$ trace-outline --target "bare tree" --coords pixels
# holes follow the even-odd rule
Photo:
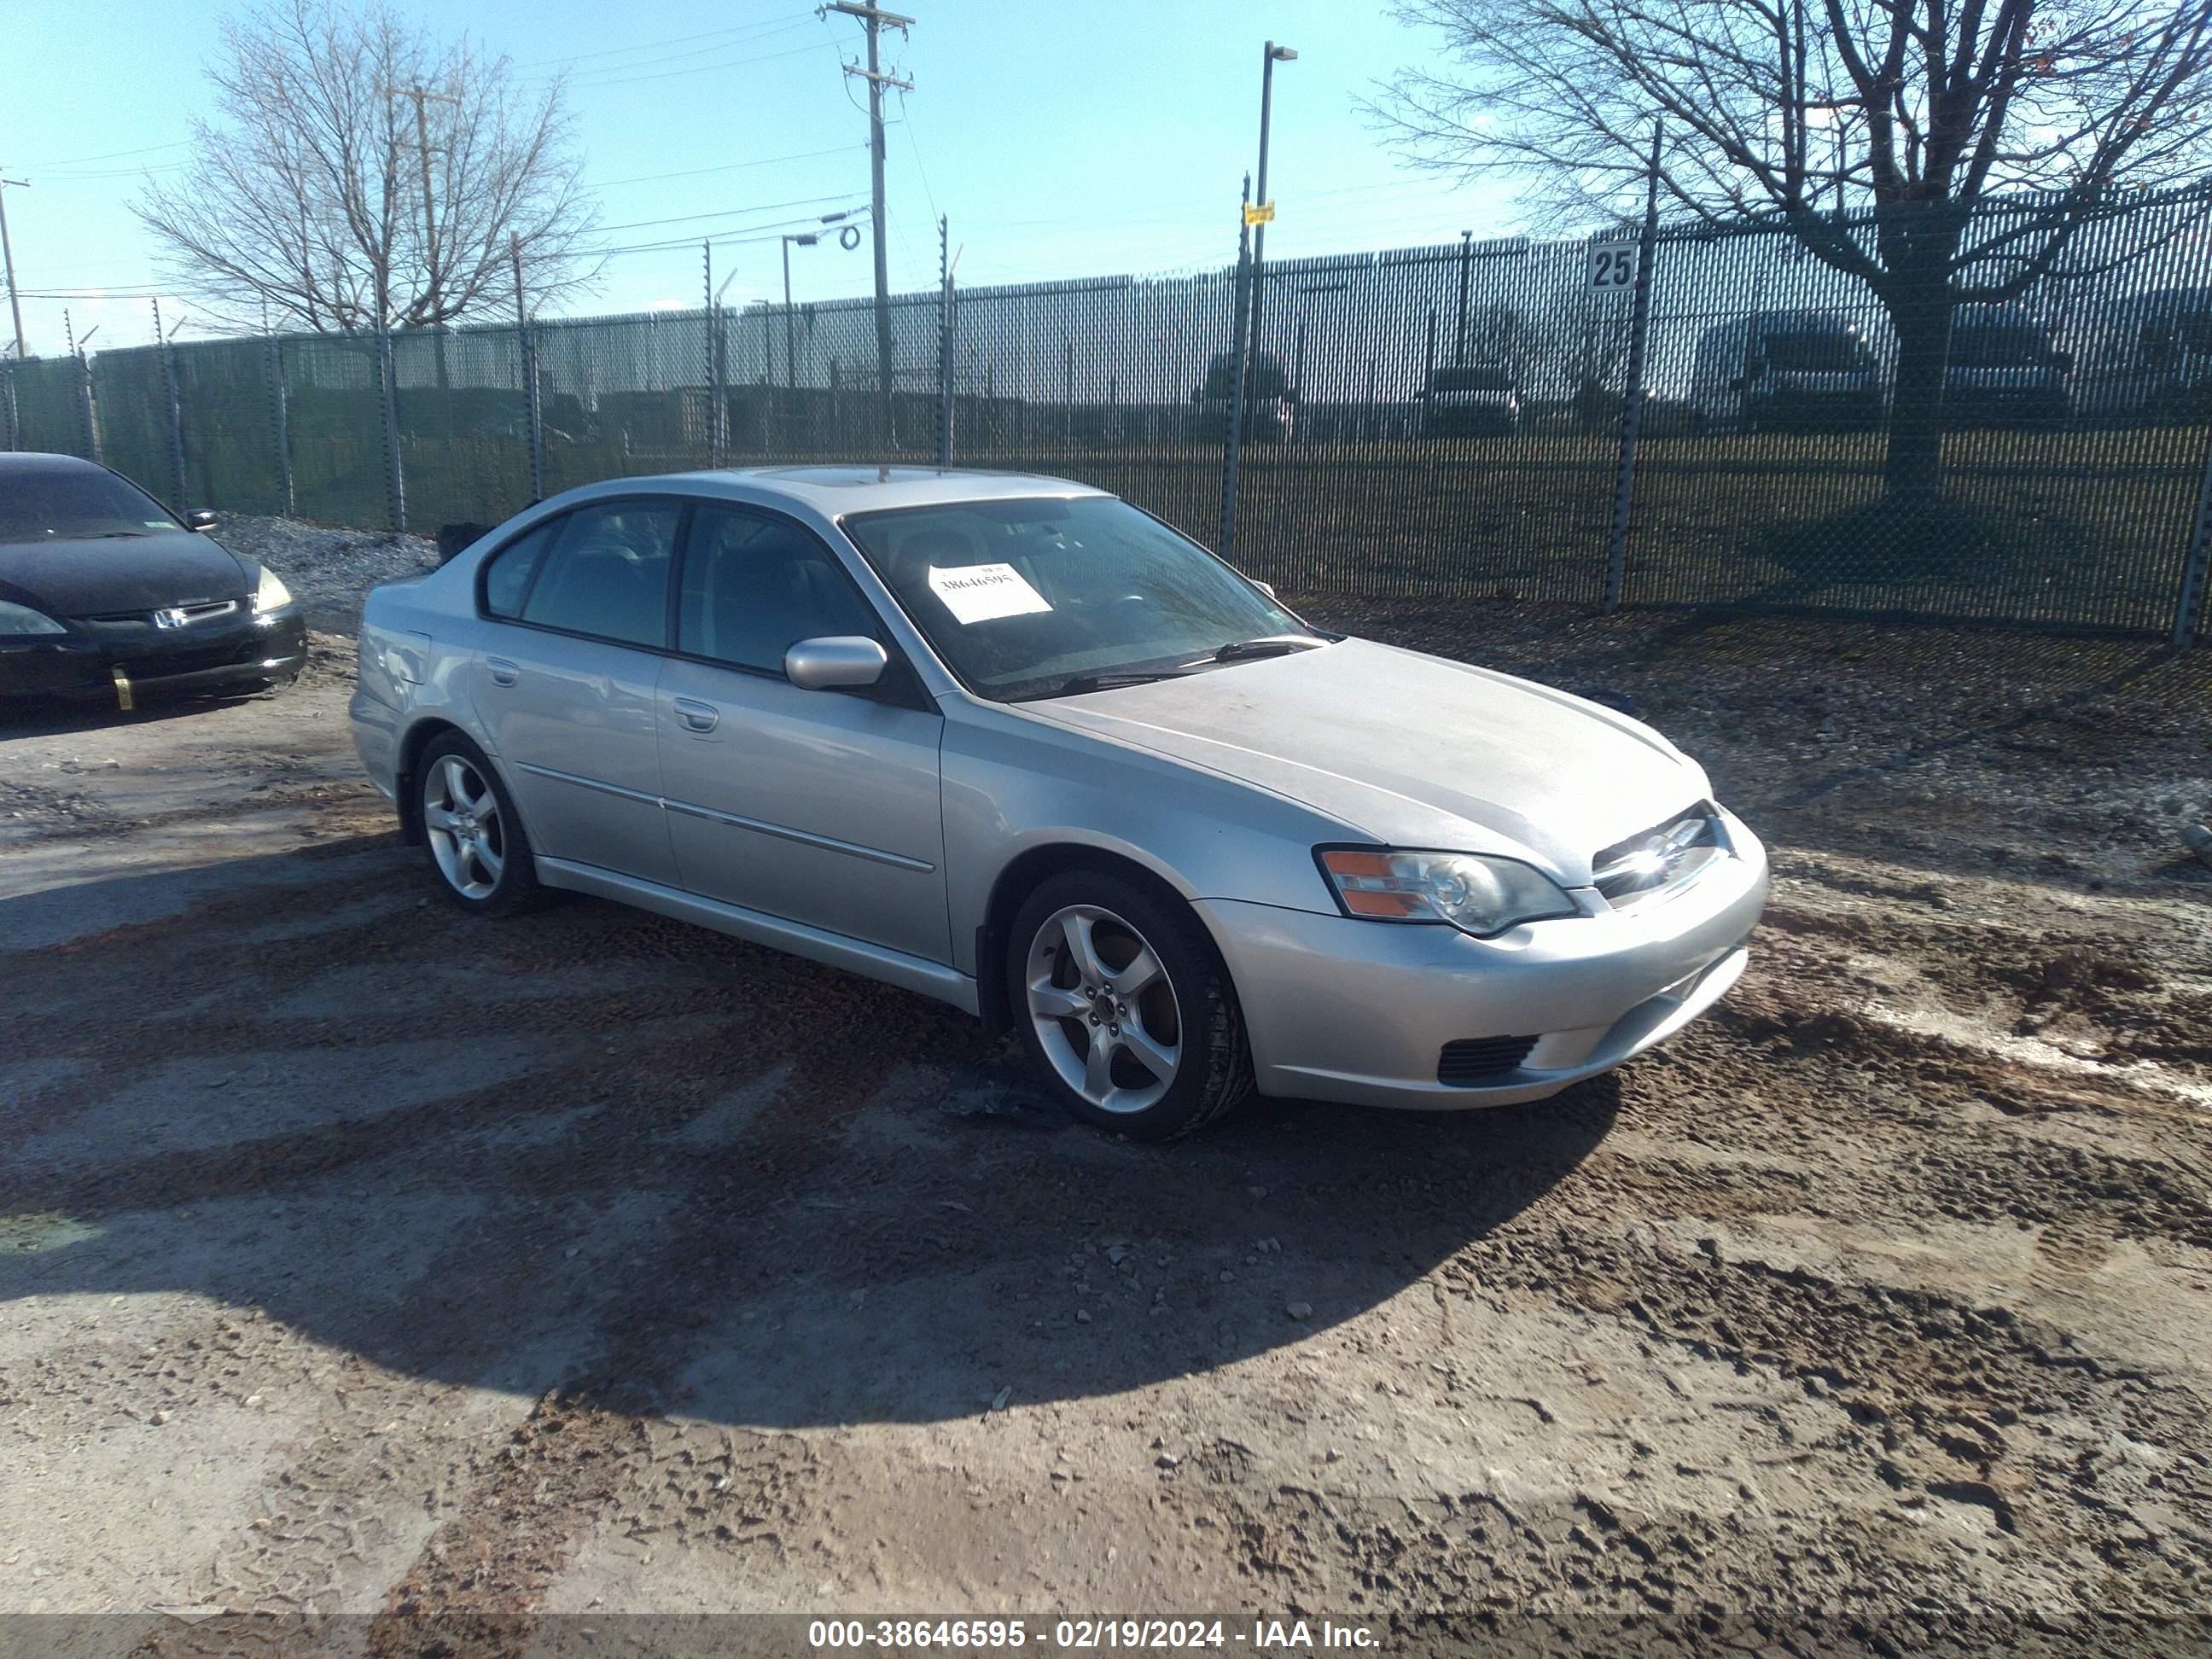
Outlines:
[[[1933,492],[1941,487],[1942,383],[1955,306],[2011,301],[2037,283],[2108,268],[2112,258],[2087,228],[2122,210],[2119,192],[2197,183],[2212,143],[2212,4],[2206,0],[1401,0],[1401,20],[1444,33],[1445,66],[1401,72],[1372,111],[1414,158],[1459,171],[1519,176],[1533,204],[1559,219],[1621,218],[1643,190],[1652,121],[1663,122],[1662,200],[1714,225],[1754,217],[1784,223],[1817,258],[1868,283],[1891,318],[1899,348],[1886,471],[1891,491]],[[2006,210],[1976,212],[2001,194]]]
[[[348,11],[327,0],[275,0],[224,21],[224,58],[209,70],[222,120],[194,122],[194,154],[179,183],[150,188],[134,210],[160,241],[176,279],[214,313],[241,325],[264,301],[279,325],[330,334],[441,325],[512,299],[510,238],[519,241],[529,291],[550,299],[589,281],[581,240],[592,226],[557,78],[535,94],[520,87],[506,58],[487,58],[466,40],[442,46],[375,0]]]

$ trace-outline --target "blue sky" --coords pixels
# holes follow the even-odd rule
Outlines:
[[[1270,181],[1279,214],[1267,240],[1271,258],[1447,241],[1466,228],[1492,235],[1518,224],[1506,195],[1407,167],[1384,147],[1354,106],[1378,79],[1434,48],[1372,4],[1313,0],[1132,0],[1115,5],[985,0],[894,0],[918,19],[908,40],[887,36],[891,63],[917,83],[889,107],[890,260],[895,289],[935,283],[937,214],[950,215],[963,285],[1200,268],[1233,259],[1238,181],[1255,161],[1261,41],[1272,36],[1301,55],[1278,70]],[[398,9],[508,56],[526,78],[567,71],[586,168],[611,245],[739,228],[866,203],[866,103],[837,66],[860,52],[860,26],[785,0],[645,0],[626,6],[504,0],[441,6],[398,0]],[[31,0],[9,27],[15,63],[54,65],[52,73],[17,76],[0,112],[0,169],[32,185],[6,196],[18,277],[26,290],[127,289],[133,298],[27,299],[25,329],[34,353],[62,351],[64,304],[94,349],[153,337],[146,289],[163,288],[154,248],[127,210],[147,168],[176,164],[190,115],[207,106],[202,67],[217,49],[220,6],[182,0],[105,0],[92,8]],[[701,258],[696,246],[614,258],[578,313],[701,303]],[[871,285],[869,252],[824,245],[793,252],[794,290],[801,299],[862,294]],[[781,295],[777,243],[716,249],[717,280],[735,271],[727,301]],[[617,228],[727,210],[729,217],[641,228]]]

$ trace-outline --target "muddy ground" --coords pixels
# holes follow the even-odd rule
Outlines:
[[[2159,1649],[2208,1597],[2212,1506],[2212,875],[2180,849],[2180,826],[2212,812],[2212,702],[2204,654],[1963,632],[1477,607],[1315,607],[1341,625],[1633,697],[1771,842],[1778,878],[1748,976],[1722,1008],[1656,1054],[1544,1104],[1445,1118],[1263,1102],[1200,1139],[1163,1150],[1097,1139],[1039,1107],[1012,1048],[942,1006],[709,934],[583,900],[497,925],[439,904],[354,765],[343,722],[350,641],[322,635],[307,678],[273,696],[0,727],[0,1610],[117,1613],[39,1638],[81,1650],[220,1651],[243,1640],[221,1610],[363,1613],[320,1639],[380,1654],[605,1649],[599,1624],[489,1615],[705,1611],[1304,1613],[1364,1622],[1388,1651],[1444,1650],[1480,1632],[1516,1650],[1911,1650],[1936,1629],[1965,1647]]]

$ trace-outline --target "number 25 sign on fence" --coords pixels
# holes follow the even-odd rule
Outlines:
[[[1634,289],[1638,250],[1634,243],[1594,244],[1588,248],[1589,287],[1595,291],[1624,291]]]

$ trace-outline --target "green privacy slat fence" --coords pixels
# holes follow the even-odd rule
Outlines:
[[[533,436],[547,493],[627,474],[816,460],[933,462],[949,414],[955,465],[1048,472],[1115,489],[1209,543],[1220,529],[1238,277],[1230,271],[962,290],[905,295],[890,301],[890,397],[883,397],[872,301],[534,322],[394,337],[386,404],[378,341],[361,336],[222,340],[0,366],[0,420],[15,447],[100,455],[171,502],[371,527],[495,522],[532,500]],[[1871,292],[1771,226],[1663,228],[1653,248],[1645,387],[1622,571],[1626,603],[1911,616],[2129,632],[2173,632],[2212,474],[2212,194],[2197,192],[2117,206],[2083,231],[2067,262],[2087,274],[2032,284],[2002,306],[1954,309],[1938,393],[1942,495],[1894,495],[1886,483],[1887,428],[1903,392],[1897,329]],[[1597,602],[1606,591],[1632,315],[1626,290],[1592,287],[1593,242],[1508,239],[1269,264],[1260,289],[1248,374],[1233,556],[1293,592]],[[2031,204],[2000,204],[1974,221],[1978,237],[2022,223]],[[1633,266],[1635,242],[1606,239]]]

